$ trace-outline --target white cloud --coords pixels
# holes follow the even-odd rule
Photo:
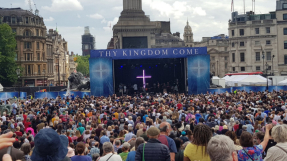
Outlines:
[[[96,14],[88,15],[86,16],[94,19],[101,19],[105,18],[101,15],[97,13]]]
[[[52,17],[47,18],[49,19],[44,19],[44,21],[54,21],[54,18]]]
[[[200,16],[206,16],[206,11],[204,10],[200,7],[195,7],[193,10],[193,14],[196,14]]]
[[[47,6],[43,6],[42,8],[49,11],[54,12],[72,11],[79,10],[83,10],[83,6],[81,4],[78,0],[52,0],[52,2],[51,7]]]
[[[103,23],[105,24],[107,22],[106,19],[104,19],[100,22]]]
[[[81,17],[78,13],[77,16],[78,18],[82,18]]]

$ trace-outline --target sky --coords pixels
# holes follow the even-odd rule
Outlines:
[[[47,31],[50,29],[56,29],[56,23],[59,32],[68,42],[68,49],[76,54],[82,55],[81,48],[81,37],[84,33],[84,27],[89,25],[91,34],[95,36],[96,40],[96,49],[106,49],[108,43],[112,36],[112,26],[116,24],[123,8],[123,0],[31,0],[32,7],[33,11],[37,7],[40,12],[40,16],[44,18],[44,22],[47,27]],[[171,33],[180,32],[182,38],[187,19],[193,31],[195,41],[201,41],[202,37],[209,37],[221,34],[228,34],[228,22],[231,17],[231,0],[142,0],[144,13],[150,16],[151,21],[171,21]],[[256,14],[261,14],[268,13],[276,10],[276,0],[256,0]],[[1,0],[0,7],[4,8],[17,7],[29,10],[29,5],[28,0]],[[234,10],[242,14],[244,10],[243,0],[234,0]],[[252,11],[252,0],[245,0],[245,11]]]

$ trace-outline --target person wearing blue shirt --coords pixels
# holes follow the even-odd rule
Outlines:
[[[136,140],[135,145],[135,151],[130,151],[128,154],[126,161],[135,161],[135,156],[139,145],[143,143],[145,143],[145,141],[142,137],[138,137]]]
[[[110,141],[109,137],[106,136],[106,132],[103,132],[103,136],[100,138],[100,142],[102,145],[106,142],[110,142]]]
[[[144,124],[145,122],[146,124],[146,119],[148,116],[146,113],[143,117]]]

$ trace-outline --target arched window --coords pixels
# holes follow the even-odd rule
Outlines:
[[[32,32],[29,30],[25,30],[23,34],[23,36],[32,36]]]

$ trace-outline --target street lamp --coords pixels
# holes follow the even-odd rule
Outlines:
[[[218,61],[217,59],[217,74],[219,78],[219,71],[218,73],[219,69],[219,68],[218,64],[219,66]]]
[[[274,76],[274,69],[273,64],[273,60],[275,56],[274,54],[272,57],[272,76]]]
[[[44,68],[42,72],[44,76],[43,85],[44,87],[45,85],[45,70]]]
[[[267,71],[269,66],[267,62],[266,63],[266,73],[267,85],[267,91],[269,87],[268,80],[268,76]]]
[[[21,69],[18,67],[16,70],[16,72],[18,79],[19,80],[21,72]],[[19,83],[18,92],[19,98],[20,96],[20,85]],[[19,101],[17,101],[18,103],[18,107],[19,105]]]
[[[264,51],[262,49],[262,53],[263,65],[263,75],[265,70],[264,67],[264,57],[265,59]]]

